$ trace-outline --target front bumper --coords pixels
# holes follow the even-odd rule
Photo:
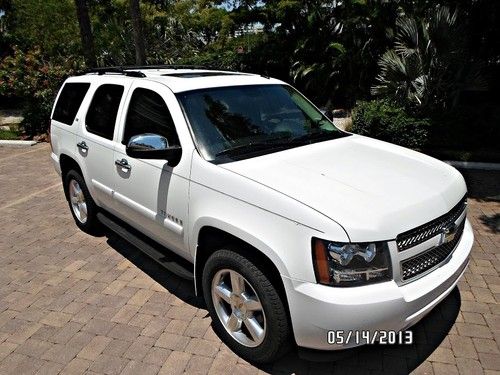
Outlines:
[[[399,285],[394,281],[352,288],[338,288],[282,277],[286,291],[296,343],[301,347],[323,350],[334,350],[358,346],[354,341],[342,346],[329,344],[327,340],[328,331],[380,331],[384,330],[401,331],[415,324],[429,312],[452,291],[467,266],[473,242],[473,234],[470,223],[466,221],[462,237],[448,261],[432,272],[419,279],[404,285]]]

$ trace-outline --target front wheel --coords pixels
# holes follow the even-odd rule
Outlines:
[[[213,321],[214,330],[232,350],[246,360],[258,363],[266,363],[276,360],[287,352],[292,342],[290,328],[284,304],[275,288],[268,278],[253,262],[241,255],[231,250],[222,249],[217,251],[209,257],[205,265],[203,273],[203,285],[204,297]]]

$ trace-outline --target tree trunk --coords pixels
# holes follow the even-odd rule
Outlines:
[[[80,30],[82,45],[83,50],[86,64],[89,67],[94,67],[97,65],[95,53],[94,43],[88,9],[87,5],[86,0],[75,0],[76,9]]]
[[[130,14],[132,21],[134,42],[135,46],[136,58],[136,64],[140,65],[144,65],[146,61],[145,45],[141,18],[141,14],[139,4],[139,0],[129,0],[129,6]]]

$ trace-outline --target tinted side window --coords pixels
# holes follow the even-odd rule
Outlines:
[[[90,83],[66,83],[61,92],[54,110],[53,119],[68,125],[72,125],[77,113],[84,98],[90,86]]]
[[[119,105],[124,91],[124,87],[119,85],[109,84],[104,84],[97,89],[90,105],[86,117],[86,129],[90,132],[110,140],[112,139]]]
[[[145,133],[154,133],[165,137],[168,141],[170,145],[179,145],[178,137],[175,128],[171,115],[166,104],[160,95],[148,89],[137,88],[133,93],[130,102],[125,125],[125,130],[123,140],[123,144],[127,144],[132,136]]]

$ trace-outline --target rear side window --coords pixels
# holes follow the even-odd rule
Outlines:
[[[116,121],[117,114],[121,99],[124,91],[124,87],[120,85],[108,84],[104,84],[97,89],[90,105],[86,117],[86,127],[89,132],[100,136],[107,139],[112,140]]]
[[[63,88],[54,109],[53,120],[58,121],[67,125],[72,125],[82,102],[90,86],[90,83],[66,83]]]
[[[147,89],[137,88],[132,94],[126,119],[124,135],[123,140],[123,144],[127,144],[131,137],[137,135],[147,133],[154,133],[165,137],[168,141],[170,145],[179,145],[178,137],[175,128],[174,123],[169,110],[165,102],[161,96],[155,92]]]

